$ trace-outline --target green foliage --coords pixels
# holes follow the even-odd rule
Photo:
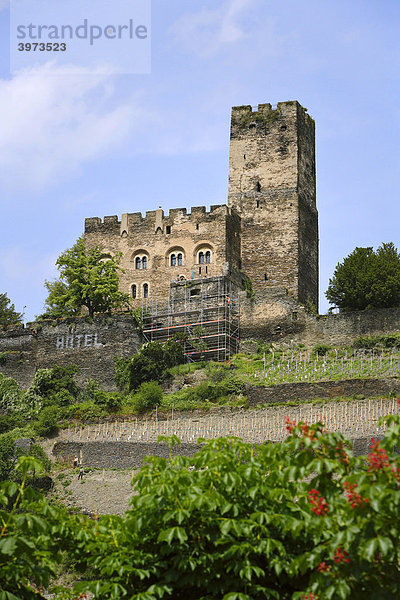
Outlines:
[[[318,355],[319,356],[324,356],[328,353],[331,348],[331,346],[324,344],[318,344],[314,346],[312,350],[311,357],[314,358]]]
[[[161,598],[225,600],[263,600],[270,597],[279,600],[304,600],[314,598],[337,600],[392,600],[400,595],[399,539],[400,535],[400,457],[394,451],[400,435],[400,418],[394,415],[386,419],[389,426],[384,440],[374,443],[368,456],[355,458],[342,434],[324,433],[322,424],[309,425],[288,423],[289,437],[282,443],[260,445],[257,449],[234,438],[211,440],[193,457],[150,458],[133,481],[137,494],[132,497],[130,510],[122,517],[103,516],[97,520],[74,516],[48,505],[44,500],[16,484],[0,484],[0,503],[12,509],[0,512],[0,566],[2,590],[21,598],[33,598],[33,584],[46,586],[63,552],[68,552],[69,561],[82,573],[86,570],[91,575],[75,584],[74,591],[60,590],[57,597],[71,599],[90,590],[95,600],[157,600]],[[26,458],[21,465],[24,480],[38,463]],[[177,439],[169,439],[170,452]]]
[[[10,477],[12,472],[14,468],[15,458],[15,442],[12,435],[9,433],[5,433],[0,435],[0,481],[3,481]]]
[[[118,393],[112,392],[106,392],[102,390],[98,381],[94,380],[89,380],[85,388],[85,395],[92,400],[97,406],[110,412],[115,412],[120,408],[122,401],[122,395]]]
[[[400,348],[400,334],[387,334],[389,335],[367,336],[363,336],[355,340],[352,345],[355,349],[362,348],[368,349],[377,348]]]
[[[67,391],[72,398],[76,397],[79,390],[74,380],[74,375],[79,372],[80,368],[74,365],[62,366],[57,365],[52,368],[46,369],[40,369],[36,372],[30,388],[31,392],[43,398],[47,398],[50,402],[61,392],[63,393]],[[62,404],[67,404],[67,401],[62,402],[62,396],[58,396]]]
[[[97,404],[93,401],[84,401],[77,404],[72,405],[63,412],[64,417],[77,420],[83,422],[90,422],[103,417],[107,416],[107,412],[106,408]]]
[[[364,248],[357,248],[337,266],[327,289],[326,296],[330,303],[344,311],[349,311],[400,306],[400,254],[392,243],[383,243],[375,253],[372,247]]]
[[[127,359],[115,358],[115,380],[119,388],[126,392],[134,391],[143,383],[151,381],[159,381],[163,379],[168,375],[167,369],[184,362],[184,356],[182,342],[177,336],[173,336],[164,344],[157,342],[152,342],[142,345],[138,353]]]
[[[151,381],[142,383],[133,398],[134,405],[136,409],[140,412],[144,412],[152,409],[160,405],[162,400],[163,394],[161,386],[155,381]]]
[[[23,397],[23,393],[20,389],[17,383],[13,378],[5,376],[4,374],[0,373],[0,406],[3,410],[8,411],[15,410],[16,412],[20,408]]]
[[[5,327],[20,324],[22,321],[23,315],[15,311],[15,306],[11,302],[6,293],[0,293],[0,327]]]
[[[102,313],[117,309],[129,304],[129,296],[119,291],[119,280],[118,271],[124,271],[119,267],[120,257],[105,256],[99,247],[86,249],[83,238],[79,238],[72,248],[62,253],[56,262],[60,275],[60,280],[45,284],[49,292],[46,302],[46,312],[42,317],[68,316],[75,314],[80,314],[82,307],[86,307],[90,318],[96,313]]]
[[[55,406],[47,406],[41,411],[37,421],[34,424],[34,428],[37,435],[43,437],[48,437],[57,434],[58,430],[59,409]]]
[[[252,281],[248,276],[244,276],[244,287],[246,292],[247,298],[252,299],[255,297],[255,293],[253,288]]]
[[[0,434],[8,432],[16,428],[22,427],[25,425],[25,421],[22,416],[16,413],[12,413],[6,415],[0,414]]]

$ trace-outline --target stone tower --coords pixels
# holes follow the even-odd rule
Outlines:
[[[237,210],[241,217],[241,270],[252,279],[254,290],[261,291],[271,286],[285,287],[300,302],[311,301],[318,309],[318,215],[316,207],[315,146],[315,130],[314,121],[297,101],[280,102],[274,111],[270,104],[261,104],[254,112],[251,106],[241,106],[232,108],[230,151],[228,205]]]

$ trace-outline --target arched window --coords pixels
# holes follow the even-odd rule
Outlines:
[[[132,298],[135,299],[137,296],[137,288],[136,284],[133,284],[131,287]]]
[[[182,266],[183,262],[183,257],[182,253],[178,253],[177,258],[177,262],[178,266]]]
[[[144,284],[143,285],[143,298],[148,298],[148,295],[149,287],[147,283],[146,283]]]
[[[141,263],[141,259],[138,255],[135,260],[135,268],[137,269],[141,269],[142,261]]]
[[[142,269],[146,270],[147,268],[147,257],[145,256],[143,256],[142,261]]]
[[[205,260],[204,252],[200,251],[202,252],[199,252],[199,264],[204,264]]]
[[[211,260],[211,253],[208,249],[208,251],[206,251],[205,256],[205,262],[208,264],[210,264]]]
[[[177,262],[176,264],[176,256],[175,254],[171,254],[170,258],[170,262],[171,266],[176,266]]]

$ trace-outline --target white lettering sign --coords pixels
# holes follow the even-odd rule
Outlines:
[[[56,336],[56,350],[68,350],[79,349],[85,347],[92,347],[96,348],[103,347],[102,343],[98,341],[98,333],[92,334],[81,334],[73,335],[69,334],[64,336]]]

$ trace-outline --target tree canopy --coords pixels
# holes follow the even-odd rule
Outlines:
[[[105,256],[102,250],[98,247],[87,249],[81,236],[72,248],[64,251],[56,261],[60,274],[60,279],[53,282],[44,282],[50,294],[46,300],[46,311],[44,317],[58,317],[79,315],[85,306],[91,318],[96,313],[102,313],[121,308],[129,302],[129,296],[119,291],[119,280],[118,271],[122,271],[119,265],[120,257]]]
[[[0,509],[0,598],[43,599],[36,591],[40,585],[46,586],[65,553],[80,575],[73,591],[55,594],[61,600],[81,598],[88,590],[98,600],[155,600],[171,598],[178,600],[262,600],[266,598],[282,600],[392,600],[400,594],[400,492],[400,457],[395,451],[400,433],[400,416],[386,417],[388,428],[382,441],[373,441],[368,456],[355,457],[342,434],[324,432],[323,425],[287,422],[288,437],[283,443],[265,443],[255,448],[235,438],[208,441],[195,456],[190,457],[150,458],[133,480],[137,493],[132,497],[130,510],[122,517],[108,515],[95,519],[73,515],[34,496],[21,486],[0,483],[0,503],[13,509]],[[32,468],[33,459],[24,457],[20,467]],[[171,447],[177,438],[167,440]]]
[[[333,276],[330,280],[326,295],[330,303],[344,312],[377,308],[386,308],[400,306],[400,255],[393,243],[383,243],[375,252],[372,247],[363,248],[357,247],[352,253],[336,266]]]
[[[0,293],[0,326],[5,327],[9,325],[15,325],[22,322],[23,315],[15,311],[15,306],[11,302],[6,293]]]

